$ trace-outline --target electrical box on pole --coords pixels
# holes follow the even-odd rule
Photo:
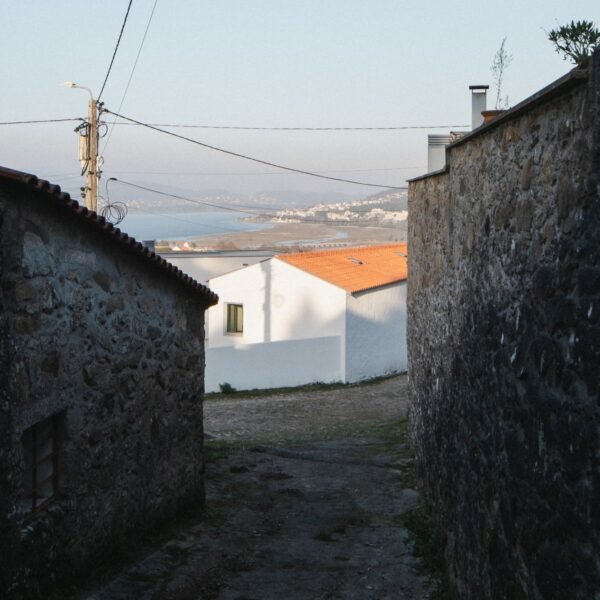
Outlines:
[[[75,131],[79,134],[78,158],[82,167],[82,175],[86,174],[86,186],[82,190],[82,194],[86,207],[96,212],[98,211],[99,182],[101,174],[101,166],[102,162],[98,155],[99,137],[99,111],[101,104],[94,100],[92,92],[89,88],[79,85],[71,81],[65,82],[65,87],[84,89],[88,91],[90,96],[88,104],[88,118],[86,122],[77,127]]]

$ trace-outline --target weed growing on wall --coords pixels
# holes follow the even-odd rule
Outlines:
[[[505,37],[495,55],[490,69],[492,74],[496,90],[495,110],[505,110],[509,107],[508,96],[502,98],[502,88],[505,70],[509,67],[512,62],[513,58],[507,51],[505,47],[507,38]]]

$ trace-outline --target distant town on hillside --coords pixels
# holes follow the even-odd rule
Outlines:
[[[358,199],[341,195],[326,195],[324,200],[314,202],[314,194],[300,194],[286,202],[286,208],[281,208],[284,192],[266,193],[254,197],[220,196],[220,201],[232,208],[236,206],[248,214],[240,219],[249,223],[261,223],[266,225],[263,229],[191,237],[185,240],[157,239],[157,250],[163,252],[231,250],[241,249],[272,250],[279,252],[357,245],[371,245],[406,241],[408,211],[406,190],[392,189]],[[217,203],[213,196],[210,202]]]

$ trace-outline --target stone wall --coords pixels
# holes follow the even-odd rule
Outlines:
[[[600,49],[587,72],[574,71],[514,108],[489,126],[483,127],[448,148],[446,170],[412,181],[409,190],[409,235],[410,259],[408,340],[411,396],[411,434],[423,483],[446,536],[446,554],[451,582],[460,599],[600,599],[600,412],[598,392],[600,373]]]
[[[72,209],[58,206],[50,195],[19,184],[0,182],[0,309],[0,596],[15,598],[45,597],[55,585],[82,575],[122,544],[129,544],[162,521],[188,509],[203,507],[202,442],[203,434],[202,411],[204,356],[204,308],[215,300],[207,289],[204,295],[131,250],[132,244],[87,223]],[[23,431],[52,415],[60,414],[59,497],[35,513],[24,499],[27,474]]]

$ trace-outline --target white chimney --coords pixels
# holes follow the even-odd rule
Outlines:
[[[472,129],[475,129],[483,124],[484,119],[481,113],[487,109],[487,90],[489,89],[489,85],[473,85],[468,87],[472,93]]]
[[[450,134],[428,134],[428,172],[431,172],[443,169],[445,166],[446,161],[445,152],[446,146],[453,141],[453,136]]]

